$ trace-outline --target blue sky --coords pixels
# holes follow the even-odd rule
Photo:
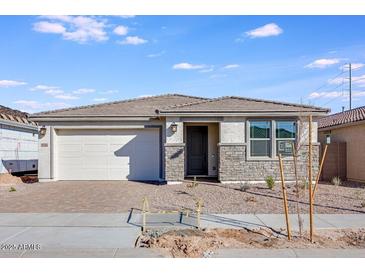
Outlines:
[[[347,95],[348,88],[346,63],[353,62],[353,107],[365,105],[365,36],[361,34],[365,28],[365,17],[337,16],[133,16],[0,16],[0,104],[29,112],[36,112],[50,109],[99,103],[141,96],[169,93],[180,93],[208,97],[233,95],[293,102],[309,103],[330,108],[335,112],[340,111],[342,106],[348,107]]]

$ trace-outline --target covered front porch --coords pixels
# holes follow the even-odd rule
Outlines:
[[[227,166],[225,162],[234,164],[231,161],[227,162],[228,159],[222,158],[226,150],[226,145],[236,147],[245,145],[245,126],[244,121],[236,119],[220,118],[189,118],[167,117],[166,124],[165,161],[165,178],[168,184],[181,183],[184,179],[193,177],[210,178],[221,180]],[[238,163],[241,159],[236,159]]]

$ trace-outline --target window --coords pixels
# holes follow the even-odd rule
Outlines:
[[[293,121],[277,121],[275,122],[276,126],[276,153],[277,155],[281,154],[283,156],[292,156],[293,154],[292,147],[292,143],[296,142],[295,141],[296,135],[296,123]]]
[[[280,154],[283,156],[293,156],[292,147],[292,143],[296,142],[297,132],[297,126],[296,121],[290,120],[250,120],[247,124],[249,125],[247,134],[248,138],[248,149],[249,157],[256,158],[274,158]]]
[[[270,131],[271,126],[271,122],[269,121],[251,121],[250,124],[250,155],[254,157],[270,157],[271,155],[271,129]]]

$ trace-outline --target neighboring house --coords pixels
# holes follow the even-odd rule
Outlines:
[[[330,137],[331,143],[328,155],[327,155],[323,170],[326,179],[336,176],[342,177],[342,179],[353,181],[365,182],[365,106],[327,116],[319,120],[319,139],[323,145],[326,141],[326,136]]]
[[[11,109],[0,105],[0,173],[5,173],[9,172],[13,173],[22,172],[35,172],[38,167],[38,129],[36,123],[29,120],[26,113]]]
[[[308,127],[307,116],[312,114],[314,118],[312,142],[314,146],[313,155],[314,169],[318,168],[317,118],[326,114],[329,110],[311,106],[236,97],[226,97],[211,99],[174,94],[162,95],[39,113],[31,116],[32,120],[39,123],[41,135],[39,145],[39,177],[41,181],[60,180],[139,180],[166,181],[170,183],[182,182],[186,176],[216,177],[221,182],[230,182],[263,181],[266,176],[271,175],[275,178],[279,178],[279,170],[277,153],[281,153],[289,159],[291,155],[291,142],[298,140],[303,144],[300,153],[307,151],[308,140],[306,131]],[[293,179],[292,159],[285,164],[288,179]],[[305,157],[301,156],[298,164],[307,165]],[[302,123],[298,123],[298,119],[303,116],[306,120]]]

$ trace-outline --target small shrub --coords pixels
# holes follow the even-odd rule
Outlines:
[[[15,192],[17,190],[13,187],[10,187],[9,192]]]
[[[265,181],[267,185],[267,187],[271,190],[274,188],[275,182],[272,176],[267,176],[265,179]]]
[[[365,200],[360,203],[361,208],[365,208]]]
[[[244,183],[244,184],[240,186],[240,190],[243,192],[245,192],[250,189],[251,186],[247,183]]]
[[[333,185],[338,186],[340,186],[342,184],[342,180],[337,176],[335,177],[333,177],[331,181]]]

